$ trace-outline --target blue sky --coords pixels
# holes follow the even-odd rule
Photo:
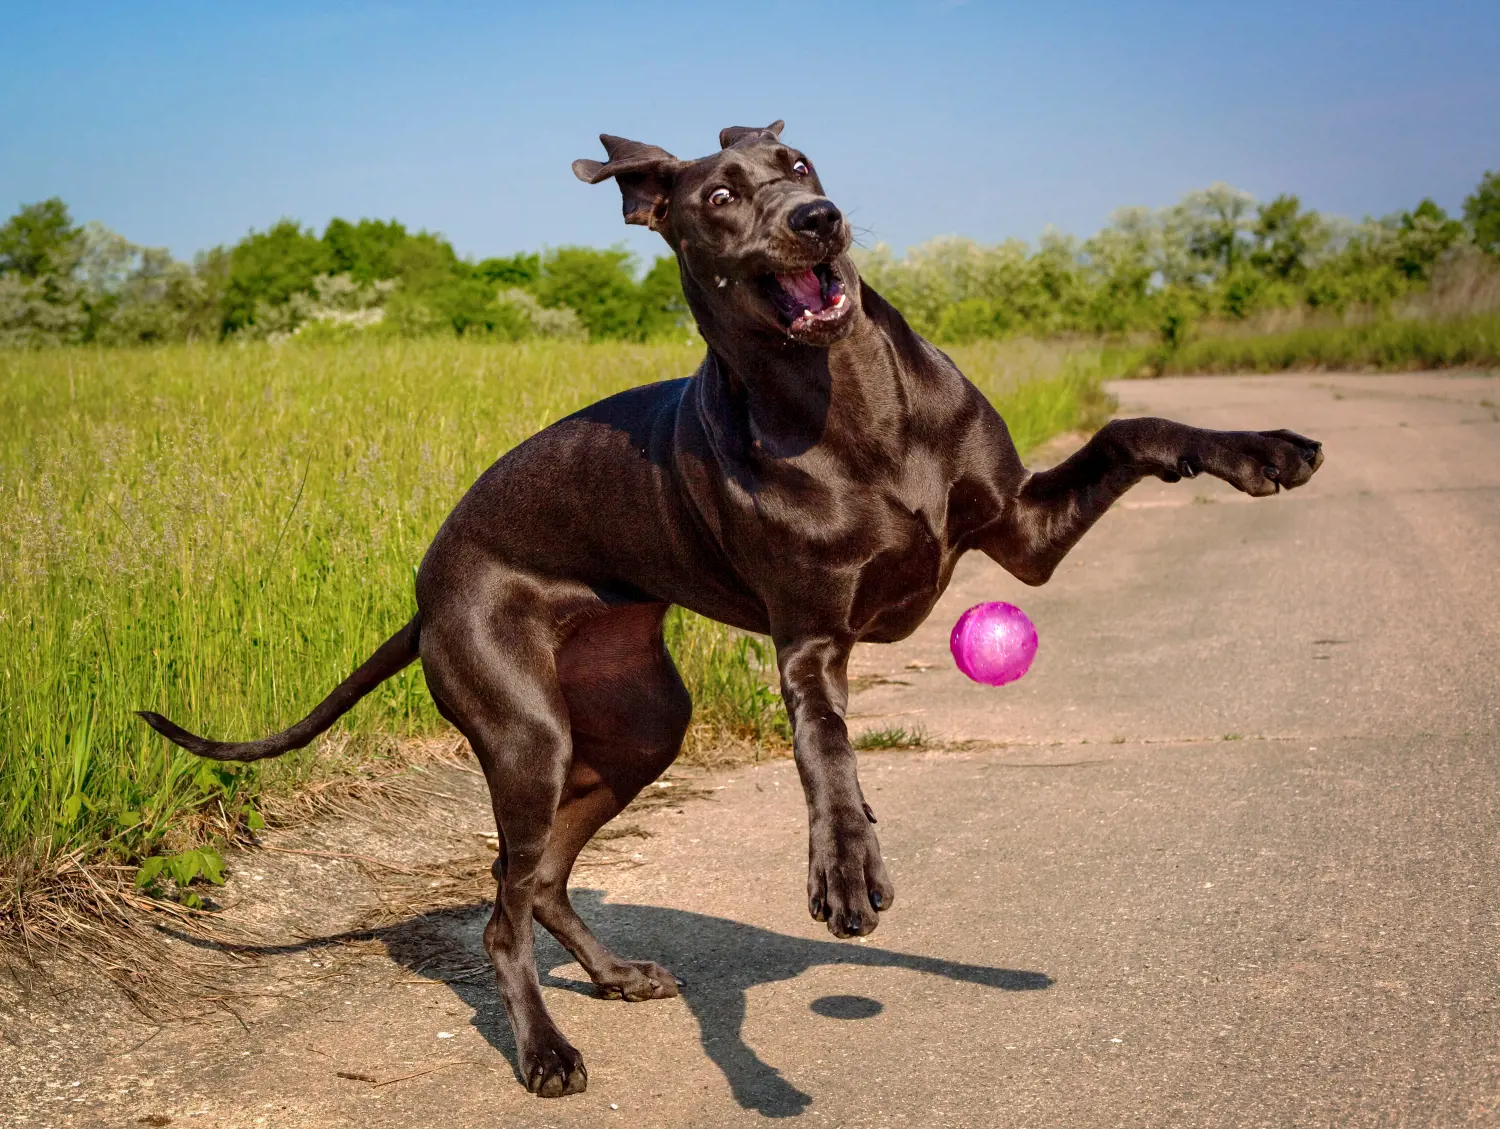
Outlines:
[[[4,0],[0,15],[0,210],[52,195],[135,240],[186,255],[287,215],[321,227],[332,215],[391,217],[447,235],[461,253],[479,257],[550,245],[624,243],[651,257],[665,249],[652,234],[622,227],[614,189],[581,185],[568,170],[573,157],[598,156],[601,130],[656,143],[685,158],[711,152],[720,126],[787,119],[786,138],[810,153],[830,194],[874,240],[902,247],[941,234],[1034,239],[1047,224],[1086,236],[1122,204],[1168,205],[1187,190],[1222,178],[1263,198],[1292,190],[1313,207],[1355,217],[1409,207],[1426,194],[1454,211],[1485,169],[1500,165],[1500,2],[1109,3],[794,3],[590,4],[19,4]]]

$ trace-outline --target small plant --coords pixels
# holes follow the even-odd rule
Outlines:
[[[210,847],[202,847],[164,856],[159,855],[146,859],[137,871],[135,887],[150,896],[168,898],[190,909],[203,908],[202,898],[189,887],[200,878],[216,886],[222,886],[225,881],[225,864],[219,853]],[[163,888],[160,883],[167,878],[171,879],[173,886],[169,891]]]
[[[928,736],[920,727],[909,729],[902,727],[889,727],[862,732],[853,738],[853,744],[856,749],[863,750],[892,749],[911,749],[927,747],[930,743]]]

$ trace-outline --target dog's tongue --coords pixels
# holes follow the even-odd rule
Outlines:
[[[782,288],[797,304],[799,308],[809,310],[815,313],[821,311],[824,307],[821,281],[812,269],[794,274],[777,275],[777,281]]]

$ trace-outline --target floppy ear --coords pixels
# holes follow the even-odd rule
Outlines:
[[[585,158],[574,161],[571,168],[579,179],[593,185],[613,177],[621,189],[624,221],[657,229],[664,218],[674,176],[685,165],[663,149],[603,133],[600,137],[609,158],[607,164]]]
[[[785,123],[781,120],[777,120],[766,127],[761,128],[751,127],[727,127],[720,132],[719,138],[722,149],[727,149],[746,137],[768,135],[767,140],[775,141],[779,139]]]

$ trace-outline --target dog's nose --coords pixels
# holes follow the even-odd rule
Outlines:
[[[843,218],[838,208],[827,198],[807,202],[800,205],[793,210],[789,218],[789,225],[795,232],[822,240],[827,240],[837,233]]]

